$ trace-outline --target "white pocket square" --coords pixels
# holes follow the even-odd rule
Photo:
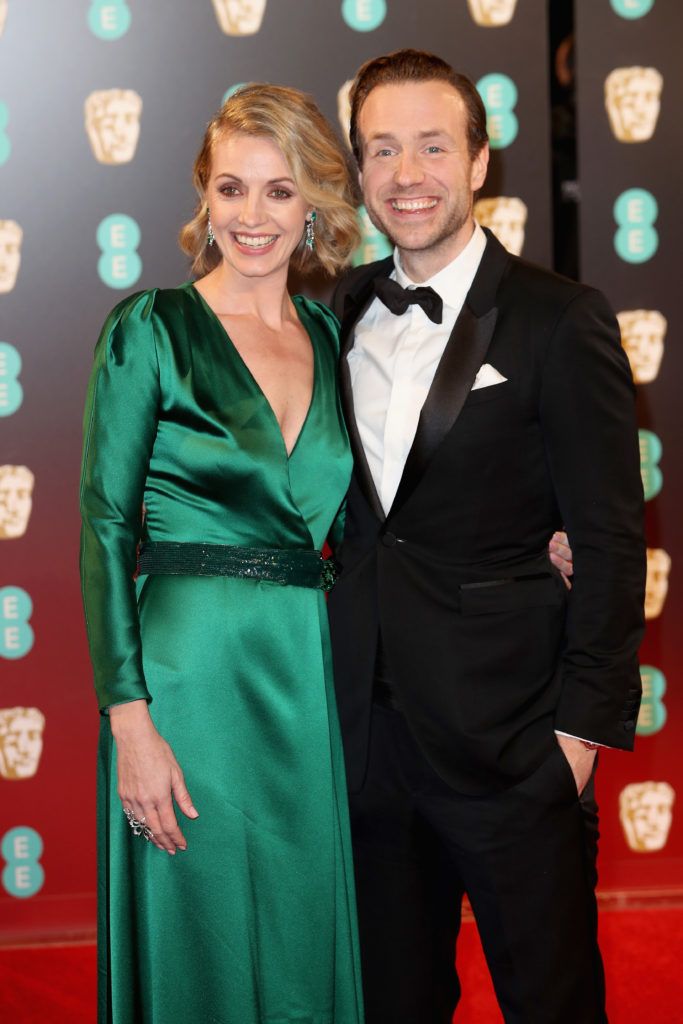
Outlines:
[[[480,389],[505,382],[508,379],[502,375],[490,364],[483,364],[477,374],[471,390]]]

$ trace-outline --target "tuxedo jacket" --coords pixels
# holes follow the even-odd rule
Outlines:
[[[346,355],[353,344],[354,327],[374,297],[374,280],[393,271],[392,257],[351,271],[339,284],[332,303],[341,321],[341,389],[355,461],[343,540],[336,554],[343,570],[329,601],[338,703],[351,791],[361,788],[365,773],[375,660],[380,633],[394,690],[418,744],[439,774],[459,792],[479,794],[507,788],[533,772],[553,748],[556,730],[618,748],[632,748],[641,690],[637,653],[642,634],[645,564],[642,487],[632,378],[615,319],[602,294],[514,257],[487,230],[487,244],[478,272],[448,341],[425,402],[394,503],[384,515],[359,437]],[[575,561],[571,592],[549,560],[547,545],[555,529],[566,528]],[[483,363],[491,364],[506,381],[471,390],[476,375]]]

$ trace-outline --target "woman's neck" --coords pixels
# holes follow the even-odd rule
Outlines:
[[[223,261],[213,270],[197,282],[196,287],[218,316],[244,316],[255,317],[274,329],[281,327],[282,323],[293,318],[292,302],[287,290],[287,278],[286,271],[261,278],[245,276],[237,273]]]

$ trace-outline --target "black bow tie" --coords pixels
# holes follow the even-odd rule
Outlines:
[[[405,313],[411,304],[419,304],[431,321],[441,325],[443,317],[443,303],[441,298],[435,290],[430,287],[422,286],[406,289],[389,277],[379,277],[374,282],[375,292],[377,296],[392,313],[399,316]]]

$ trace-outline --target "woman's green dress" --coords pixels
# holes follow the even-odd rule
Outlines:
[[[325,307],[297,296],[294,303],[314,349],[314,391],[306,421],[289,458],[273,410],[218,320],[191,283],[175,289],[148,291],[121,302],[110,315],[98,344],[86,409],[82,501],[82,579],[90,646],[100,707],[145,697],[159,733],[171,744],[200,817],[190,822],[177,812],[189,849],[172,857],[131,832],[117,794],[116,753],[106,713],[102,716],[99,769],[100,1024],[357,1024],[363,1018],[343,759],[334,699],[324,592],[249,579],[184,575],[147,575],[134,580],[138,539],[284,549],[318,549],[338,527],[352,463],[337,393],[337,323]]]

